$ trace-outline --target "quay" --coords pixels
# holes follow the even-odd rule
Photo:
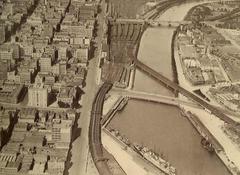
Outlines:
[[[134,174],[153,175],[167,175],[161,171],[154,165],[140,155],[132,149],[132,148],[109,132],[107,129],[103,128],[102,131],[102,138],[104,147],[115,157],[121,167],[122,167],[126,174]],[[123,155],[121,156],[118,155]]]
[[[101,126],[102,124],[103,128],[107,126],[107,125],[115,115],[118,111],[122,110],[122,109],[126,104],[127,102],[125,101],[129,99],[126,97],[120,97],[115,103],[113,107],[109,110],[107,114],[104,116],[103,117],[101,121]]]

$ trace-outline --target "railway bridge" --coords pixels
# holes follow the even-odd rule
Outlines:
[[[151,77],[155,79],[159,82],[165,85],[174,91],[180,93],[189,99],[193,101],[199,105],[207,111],[216,116],[227,123],[231,124],[234,126],[240,127],[239,123],[230,118],[221,111],[213,106],[209,104],[199,97],[180,86],[176,83],[175,83],[166,77],[160,74],[148,66],[138,60],[135,60],[135,64],[137,68],[144,72]]]

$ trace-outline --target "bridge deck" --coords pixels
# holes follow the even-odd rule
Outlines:
[[[200,106],[192,102],[179,99],[179,98],[167,96],[151,93],[142,92],[138,91],[130,90],[120,90],[120,91],[116,89],[112,89],[109,93],[110,95],[113,94],[121,95],[122,96],[126,96],[135,99],[145,100],[155,102],[168,104],[173,105],[177,105],[182,104],[187,105],[193,107],[201,108]]]

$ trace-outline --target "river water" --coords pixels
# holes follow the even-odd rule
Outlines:
[[[130,100],[122,112],[117,114],[112,120],[108,126],[109,127],[119,130],[121,134],[129,138],[131,142],[141,144],[153,150],[163,156],[164,159],[169,161],[177,170],[177,175],[230,175],[226,168],[215,154],[211,154],[200,145],[201,138],[197,131],[191,125],[187,118],[181,116],[179,109],[176,107],[162,104],[158,104],[149,102],[147,103],[143,101]]]
[[[188,11],[193,7],[203,3],[204,2],[189,2],[186,4],[181,4],[177,6],[175,6],[169,9],[162,14],[158,19],[160,21],[180,21],[184,20],[185,17]],[[209,0],[209,2],[214,2],[218,0],[216,0]]]
[[[122,134],[129,138],[132,142],[136,142],[153,149],[171,163],[177,169],[178,175],[230,175],[226,168],[216,155],[208,153],[200,144],[201,138],[195,129],[188,120],[180,115],[180,111],[177,107],[166,105],[134,100],[130,100],[128,104],[122,112],[117,114],[112,120],[108,126],[109,127],[117,129]],[[157,71],[169,78],[173,80],[174,76],[172,68],[171,55],[171,44],[174,28],[162,27],[164,28],[148,28],[145,32],[141,40],[138,56],[138,59]],[[134,85],[134,90],[142,91],[170,96],[175,96],[172,92],[163,86],[159,85],[155,80],[153,80],[143,73],[137,70]],[[193,4],[181,5],[168,10],[158,19],[160,20],[170,20],[175,21],[182,20]]]
[[[174,28],[148,28],[144,33],[142,38],[141,41],[138,54],[138,59],[158,72],[173,80],[173,75],[171,59],[171,40],[173,34]],[[169,96],[173,96],[173,93],[168,89],[149,77],[143,73],[137,70],[136,73],[134,86],[134,90],[143,91],[153,93],[157,93],[163,95]]]

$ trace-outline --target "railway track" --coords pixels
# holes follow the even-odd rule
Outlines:
[[[89,132],[89,145],[91,154],[96,167],[100,175],[112,175],[112,173],[109,168],[107,164],[107,160],[104,158],[103,154],[103,150],[101,140],[101,124],[102,110],[105,96],[107,92],[111,89],[112,85],[111,83],[104,83],[100,88],[98,92],[95,97],[95,99],[92,106],[91,116]]]
[[[178,92],[195,102],[201,106],[207,111],[216,116],[220,119],[227,123],[228,123],[239,128],[240,126],[240,124],[234,120],[230,118],[220,111],[213,106],[209,104],[200,98],[182,87],[170,80],[166,77],[160,74],[154,70],[143,63],[137,60],[135,60],[135,65],[141,70],[146,73],[153,78],[162,83],[173,90]]]

